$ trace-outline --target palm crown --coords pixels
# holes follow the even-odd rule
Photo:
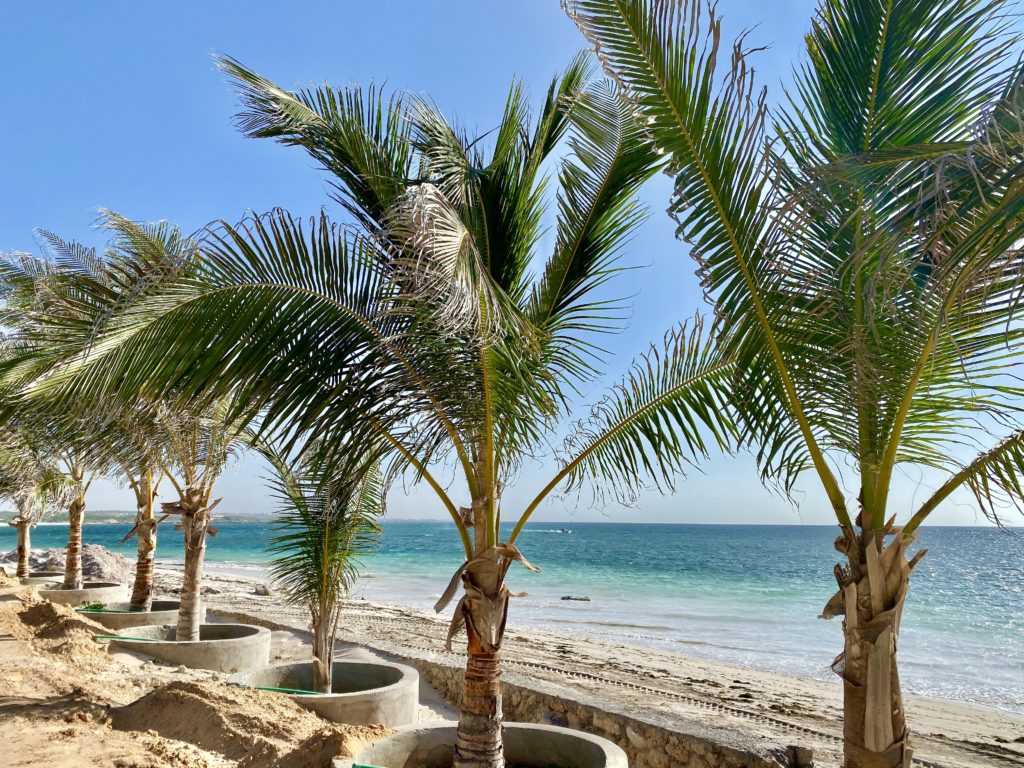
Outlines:
[[[796,72],[793,91],[770,120],[764,92],[757,90],[740,40],[730,69],[719,73],[720,21],[695,2],[579,2],[569,9],[586,35],[600,45],[609,69],[647,120],[649,137],[670,157],[677,179],[673,207],[722,322],[722,342],[744,376],[744,417],[762,444],[764,473],[791,481],[804,468],[817,470],[841,524],[852,525],[845,498],[826,456],[848,455],[857,469],[865,526],[882,529],[894,466],[909,462],[958,473],[956,446],[982,439],[998,421],[1012,421],[1021,391],[1005,373],[1020,329],[1014,321],[1021,279],[1019,185],[1019,71],[1006,66],[1006,54],[1016,40],[993,7],[974,2],[918,3],[890,9],[892,24],[885,24],[886,3],[826,2],[807,39],[808,59]],[[997,491],[1018,495],[1012,483],[1002,483],[992,456],[961,482],[976,481],[983,509],[992,512]],[[700,46],[705,55],[692,61],[683,55]],[[998,449],[1005,454],[1015,451],[1013,440]]]
[[[667,156],[676,180],[672,208],[720,319],[719,347],[737,364],[736,408],[748,437],[759,445],[762,474],[789,487],[801,472],[814,468],[843,532],[836,545],[849,559],[835,570],[839,591],[825,608],[825,617],[845,614],[846,647],[834,666],[846,682],[846,765],[907,765],[910,753],[895,661],[901,611],[917,555],[908,561],[904,553],[921,521],[959,487],[973,491],[981,510],[995,519],[999,506],[1024,501],[1020,386],[1009,367],[1019,362],[1020,325],[1016,316],[1022,280],[1021,73],[1009,54],[1016,41],[1000,3],[971,0],[823,0],[807,38],[807,55],[778,111],[769,112],[766,93],[757,88],[742,38],[733,48],[730,67],[721,63],[721,23],[712,5],[698,0],[575,0],[565,5],[645,124],[649,139]],[[889,507],[893,475],[901,462],[937,471],[947,478],[919,508],[901,513],[904,526],[897,528]],[[852,514],[838,476],[843,463],[855,468],[857,512]],[[965,448],[980,448],[977,458],[961,461]]]
[[[204,235],[202,260],[187,254],[178,268],[152,279],[144,299],[109,312],[93,344],[52,387],[69,397],[88,397],[117,383],[118,392],[234,399],[250,418],[259,415],[266,431],[283,426],[295,437],[315,429],[349,441],[357,434],[396,462],[393,471],[410,470],[435,490],[461,533],[468,555],[497,543],[500,493],[525,454],[545,447],[566,414],[575,390],[599,374],[598,335],[621,326],[620,307],[595,292],[616,274],[621,248],[645,214],[634,195],[660,164],[613,85],[590,81],[587,59],[579,56],[551,86],[537,116],[530,116],[520,84],[511,89],[500,126],[487,137],[473,138],[446,122],[434,105],[370,90],[286,92],[230,59],[222,64],[242,88],[241,128],[251,135],[303,146],[334,176],[335,195],[350,219],[343,227],[322,216],[307,223],[280,210],[233,225],[221,222]],[[667,484],[687,459],[706,450],[706,427],[723,446],[732,438],[721,414],[721,386],[730,365],[714,357],[699,324],[670,332],[570,437],[563,471],[545,494],[564,481],[612,480],[624,496],[646,476]],[[543,170],[564,138],[569,152],[559,162],[554,248],[534,277],[549,181]],[[461,470],[474,510],[465,516],[431,471],[431,465],[451,459]],[[477,542],[472,541],[466,523],[476,525]]]

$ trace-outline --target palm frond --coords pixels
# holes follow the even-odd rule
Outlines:
[[[685,324],[666,334],[661,346],[654,346],[634,363],[629,373],[606,396],[592,407],[590,417],[577,423],[565,440],[562,469],[548,489],[563,481],[569,490],[577,489],[588,482],[599,497],[608,495],[618,502],[631,503],[646,480],[665,490],[671,490],[678,475],[714,450],[731,451],[739,447],[740,431],[730,399],[736,363],[720,356],[714,335],[699,316],[689,325]]]
[[[317,610],[320,605],[335,606],[359,575],[360,558],[374,550],[380,535],[379,518],[383,512],[384,493],[381,474],[375,461],[356,462],[349,459],[342,466],[306,451],[291,460],[271,443],[257,441],[257,447],[276,472],[270,484],[278,503],[278,515],[275,525],[275,533],[269,544],[269,551],[273,557],[272,576],[285,590],[290,600]]]

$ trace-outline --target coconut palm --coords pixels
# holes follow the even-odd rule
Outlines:
[[[30,576],[31,530],[54,510],[64,505],[73,491],[67,485],[64,475],[40,449],[30,430],[9,426],[4,431],[0,444],[0,496],[14,502],[17,515],[8,523],[17,530],[17,557],[16,576],[24,578]]]
[[[161,503],[161,514],[179,517],[176,527],[184,533],[184,564],[182,589],[175,640],[199,640],[202,616],[201,593],[204,562],[208,536],[216,536],[218,530],[212,524],[211,513],[221,500],[213,498],[215,484],[235,454],[243,445],[241,431],[246,424],[233,422],[229,415],[232,409],[231,400],[222,400],[200,412],[185,408],[165,409],[160,417],[162,428],[168,439],[167,449],[172,465],[166,476],[177,493],[177,500]]]
[[[121,469],[135,492],[140,512],[132,533],[139,535],[139,559],[132,601],[134,608],[145,608],[152,600],[152,567],[157,521],[152,511],[160,475],[168,477],[178,492],[178,500],[162,505],[163,515],[180,515],[179,527],[185,531],[185,571],[178,630],[181,639],[199,639],[201,577],[207,534],[217,532],[209,523],[214,485],[236,447],[238,434],[245,424],[230,415],[232,399],[224,396],[199,408],[175,402],[178,393],[165,392],[162,399],[133,397],[129,380],[108,379],[102,392],[61,401],[52,397],[66,379],[73,364],[91,346],[97,331],[111,314],[146,305],[153,291],[163,289],[168,278],[187,279],[197,254],[195,242],[167,223],[142,225],[105,210],[101,219],[112,237],[102,258],[94,250],[41,231],[40,235],[47,247],[44,258],[13,253],[3,261],[4,318],[16,327],[16,348],[3,360],[4,381],[22,396],[9,398],[5,413],[36,413],[49,428],[54,450],[65,456],[69,479],[78,491],[71,505],[72,512],[84,510],[84,463]],[[69,537],[69,569],[80,538],[80,515],[72,517],[72,533]]]
[[[134,537],[137,543],[137,559],[129,606],[132,611],[151,611],[153,595],[153,571],[157,542],[157,528],[166,518],[156,516],[156,500],[160,484],[170,472],[171,460],[168,449],[169,438],[164,431],[160,414],[167,406],[156,402],[141,400],[130,405],[114,403],[108,400],[104,404],[111,417],[101,440],[96,443],[96,451],[100,453],[104,461],[116,467],[120,478],[132,489],[136,504],[136,516],[132,527],[122,540],[122,544]]]
[[[271,443],[256,440],[257,451],[268,460],[275,473],[270,482],[277,505],[275,532],[269,546],[273,559],[271,573],[293,603],[307,607],[310,613],[313,632],[313,690],[328,693],[332,691],[333,652],[342,599],[359,576],[359,558],[376,547],[380,532],[378,520],[383,512],[384,486],[377,462],[326,460],[318,446],[308,446],[293,460]]]
[[[248,134],[302,146],[329,171],[348,224],[341,228],[322,215],[308,224],[282,211],[212,228],[203,243],[204,259],[105,321],[91,350],[68,368],[60,383],[41,383],[71,401],[116,387],[123,396],[163,397],[169,392],[203,402],[233,393],[243,411],[262,412],[264,428],[291,437],[314,433],[325,443],[360,445],[389,464],[385,477],[407,476],[429,486],[450,517],[466,554],[437,610],[463,590],[449,631],[449,643],[464,628],[467,638],[467,667],[455,758],[459,768],[502,766],[500,656],[510,593],[505,578],[514,561],[534,569],[515,545],[524,525],[552,492],[590,488],[629,502],[645,481],[667,490],[686,463],[736,439],[722,417],[731,363],[717,358],[699,321],[670,331],[581,419],[569,423],[578,393],[605,373],[601,335],[622,328],[622,305],[610,300],[626,243],[646,214],[635,195],[661,162],[611,83],[591,80],[588,60],[579,58],[551,85],[538,113],[532,116],[521,83],[512,86],[501,123],[485,136],[470,136],[424,100],[327,87],[291,94],[231,60],[223,65],[243,90],[242,127]],[[502,509],[502,496],[529,457],[547,451],[557,437],[566,437],[555,473],[523,507]],[[542,251],[549,162],[556,170],[553,248]],[[459,485],[449,492],[444,473],[455,470]]]
[[[1020,323],[1014,318],[1022,284],[1021,106],[1022,76],[1003,3],[984,0],[822,0],[807,37],[807,52],[778,111],[771,117],[741,39],[726,57],[720,56],[721,23],[712,6],[699,0],[573,0],[567,9],[630,100],[652,141],[668,159],[677,181],[671,208],[721,320],[721,349],[738,364],[735,405],[758,443],[763,477],[789,485],[806,469],[818,477],[841,529],[835,546],[848,560],[834,569],[839,588],[823,615],[844,615],[844,650],[833,666],[844,681],[846,767],[909,766],[911,750],[898,677],[897,640],[911,573],[924,551],[907,556],[920,524],[960,488],[973,493],[978,509],[995,519],[1002,503],[1021,505],[1024,435],[1020,428],[1021,389],[1010,368],[1019,362]],[[893,508],[891,480],[900,465],[913,465],[937,479],[935,492],[917,508]],[[848,497],[839,479],[839,466],[851,467],[856,485]]]
[[[43,256],[19,253],[5,254],[0,267],[0,283],[4,304],[4,322],[10,329],[8,343],[12,348],[5,360],[6,377],[16,383],[28,368],[38,373],[41,365],[53,365],[66,347],[53,344],[56,333],[87,335],[99,308],[116,299],[118,280],[111,262],[98,256],[95,249],[73,241],[66,241],[45,229],[35,232],[43,248]],[[17,404],[17,418],[23,421],[31,415],[36,433],[46,442],[46,448],[63,472],[73,493],[68,504],[69,529],[63,587],[67,589],[81,589],[83,584],[82,561],[82,537],[87,493],[94,478],[112,468],[104,459],[102,447],[107,440],[111,417],[106,407],[88,403],[80,403],[73,409],[54,409],[41,401]]]

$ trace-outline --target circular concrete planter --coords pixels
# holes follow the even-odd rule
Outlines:
[[[608,740],[579,731],[553,726],[505,722],[503,730],[506,762],[539,768],[628,768],[628,759],[623,750]],[[359,763],[383,768],[450,768],[456,736],[456,725],[419,726],[406,727],[362,750],[352,759],[335,761],[335,768],[351,768]]]
[[[101,611],[78,609],[79,613],[108,628],[118,630],[126,628],[139,626],[176,624],[178,616],[179,600],[153,600],[151,611],[131,611],[129,602],[106,603]],[[201,620],[205,622],[205,606]]]
[[[84,582],[82,589],[72,590],[66,590],[59,587],[54,588],[40,589],[39,593],[42,598],[52,602],[76,607],[84,604],[97,603],[107,604],[112,602],[125,600],[127,596],[127,586],[110,582]]]
[[[385,662],[372,662],[334,661],[332,672],[332,693],[317,695],[288,695],[297,703],[315,712],[323,718],[334,722],[357,725],[377,724],[392,728],[417,722],[419,699],[419,678],[417,670],[403,665]],[[228,679],[230,683],[245,686],[311,690],[313,683],[313,666],[311,662],[279,664],[235,675]]]
[[[111,648],[129,650],[148,655],[158,659],[192,668],[232,673],[245,671],[268,665],[269,661],[271,634],[267,628],[240,624],[201,624],[199,641],[175,641],[176,629],[175,625],[146,625],[127,628],[118,632],[125,639],[110,639]]]
[[[19,582],[24,585],[41,584],[55,584],[59,585],[63,583],[64,576],[64,572],[48,571],[31,571],[27,577],[20,577]]]

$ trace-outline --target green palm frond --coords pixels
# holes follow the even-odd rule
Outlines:
[[[380,536],[379,519],[383,512],[384,492],[380,470],[375,461],[362,462],[347,460],[342,464],[306,452],[291,460],[270,443],[257,441],[257,448],[275,470],[270,484],[278,505],[275,533],[269,544],[269,550],[274,559],[271,569],[272,576],[285,590],[291,601],[308,606],[334,606],[352,586],[359,575],[360,558],[375,550]]]
[[[786,403],[784,410],[769,406],[753,413],[754,400],[746,405],[749,425],[767,442],[771,433],[798,430],[803,440],[778,442],[796,453],[774,453],[775,465],[764,470],[767,475],[784,473],[787,467],[803,467],[806,455],[819,475],[836,514],[845,525],[850,523],[843,494],[818,442],[820,433],[813,427],[794,381],[783,328],[790,307],[766,300],[765,291],[777,277],[772,268],[781,243],[774,213],[773,157],[765,145],[765,91],[757,89],[742,37],[734,43],[728,65],[721,63],[721,22],[712,7],[699,0],[577,0],[564,3],[570,16],[596,49],[603,66],[632,104],[657,150],[665,154],[676,180],[670,213],[679,221],[679,235],[686,240],[699,264],[705,289],[714,296],[731,358],[753,378],[778,382],[775,395]]]
[[[634,363],[628,374],[600,401],[592,407],[589,418],[579,421],[565,439],[561,470],[527,508],[512,535],[513,540],[537,506],[552,490],[563,485],[571,492],[588,483],[599,498],[610,497],[621,503],[631,504],[645,481],[652,481],[661,491],[673,489],[675,478],[715,450],[728,452],[739,448],[741,440],[730,403],[736,365],[719,354],[715,337],[699,316],[689,325],[684,324],[666,334],[661,346],[654,346]]]
[[[797,474],[814,465],[843,527],[852,522],[829,462],[856,466],[865,527],[883,529],[892,474],[901,461],[947,471],[955,478],[962,470],[952,458],[964,444],[982,444],[997,427],[1018,429],[1022,389],[1014,376],[1021,332],[1017,314],[1024,284],[1019,243],[1024,235],[1021,198],[1023,69],[1009,54],[1018,41],[1003,2],[983,0],[823,0],[807,37],[807,60],[797,69],[794,88],[770,127],[742,37],[734,46],[730,64],[721,61],[721,24],[713,4],[697,0],[574,0],[565,6],[630,101],[654,144],[667,154],[676,182],[672,208],[715,307],[725,353],[737,365],[733,403],[744,425],[743,438],[758,445],[763,476],[790,488]],[[1002,462],[999,492],[1012,498],[1011,463]],[[980,485],[973,489],[983,510],[993,511],[992,499]]]
[[[540,280],[534,287],[526,311],[531,320],[558,341],[546,345],[553,358],[552,362],[574,377],[585,378],[590,372],[589,348],[585,343],[586,335],[611,329],[617,324],[616,303],[590,300],[589,295],[613,277],[617,269],[616,258],[648,213],[636,198],[639,187],[659,168],[659,160],[628,106],[610,83],[602,81],[592,86],[577,99],[570,116],[573,132],[569,141],[570,156],[563,161],[559,177],[557,243]]]
[[[280,88],[230,57],[221,57],[217,62],[238,87],[243,106],[237,120],[239,127],[246,136],[275,139],[286,145],[300,146],[336,178],[335,185],[339,201],[368,229],[379,228],[388,212],[405,191],[407,181],[412,175],[413,149],[410,139],[411,123],[401,96],[385,97],[382,89],[334,89],[327,85],[294,93]]]
[[[905,531],[909,536],[937,506],[959,488],[966,488],[971,492],[983,514],[997,524],[1002,524],[1001,509],[1006,506],[1011,506],[1024,513],[1024,428],[1005,438],[992,448],[980,454],[954,474],[921,505],[907,524]]]

